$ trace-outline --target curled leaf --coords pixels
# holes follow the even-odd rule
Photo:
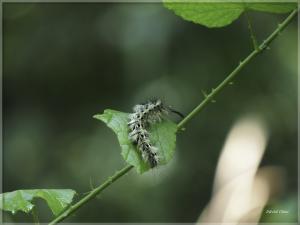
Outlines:
[[[104,122],[108,127],[112,129],[117,136],[121,149],[121,154],[127,163],[134,166],[139,173],[143,173],[150,169],[148,163],[143,160],[140,153],[137,148],[128,138],[129,130],[127,123],[128,123],[128,113],[121,112],[109,109],[106,109],[103,114],[98,114],[93,117]],[[164,120],[160,123],[157,123],[151,126],[149,130],[151,143],[158,148],[158,153],[160,157],[160,165],[166,164],[171,160],[173,156],[176,143],[176,137],[177,125],[169,120]]]

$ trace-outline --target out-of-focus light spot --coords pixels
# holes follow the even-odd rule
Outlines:
[[[246,117],[236,122],[226,139],[217,167],[215,179],[212,199],[200,217],[199,222],[208,222],[231,223],[235,224],[248,217],[251,222],[259,221],[261,212],[269,197],[269,187],[267,181],[256,176],[257,170],[266,147],[268,136],[267,130],[262,121],[254,117]]]
[[[244,118],[236,123],[228,135],[219,160],[216,173],[214,191],[228,183],[239,176],[243,177],[247,174],[249,176],[253,176],[255,173],[262,157],[263,153],[265,149],[267,138],[267,133],[266,129],[264,125],[259,119],[255,118]]]

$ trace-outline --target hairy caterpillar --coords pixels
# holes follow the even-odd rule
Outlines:
[[[138,150],[141,152],[143,160],[149,163],[150,167],[153,168],[157,166],[159,162],[159,156],[156,147],[151,144],[149,137],[149,133],[147,130],[150,125],[154,123],[161,122],[164,116],[170,112],[174,112],[183,117],[182,114],[164,105],[161,100],[157,99],[158,100],[152,100],[144,104],[139,104],[133,107],[133,113],[129,114],[129,120],[128,124],[130,132],[129,133],[129,138],[133,144],[137,145]]]

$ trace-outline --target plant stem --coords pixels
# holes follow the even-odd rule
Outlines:
[[[277,29],[264,41],[242,61],[240,63],[216,88],[212,90],[210,94],[206,95],[205,99],[190,113],[177,125],[178,130],[183,128],[185,124],[198,114],[210,101],[213,101],[213,99],[224,87],[230,83],[233,78],[237,75],[239,71],[251,61],[254,57],[267,48],[269,44],[273,41],[284,28],[291,22],[292,18],[296,16],[298,10],[294,10],[282,23],[278,25]],[[73,205],[69,208],[63,213],[54,219],[49,225],[53,225],[63,220],[68,217],[85,204],[96,197],[101,192],[115,181],[130,171],[133,167],[132,165],[128,165],[120,170],[116,172],[113,176],[108,178],[105,182],[93,190],[86,196]]]
[[[282,23],[278,25],[277,29],[275,29],[275,31],[269,35],[267,39],[265,40],[255,49],[242,61],[239,64],[221,83],[206,96],[204,100],[185,117],[177,126],[178,130],[182,129],[187,122],[197,115],[200,111],[204,109],[207,104],[211,102],[218,93],[233,80],[233,79],[240,71],[243,68],[254,58],[260,53],[266,49],[269,45],[280,33],[291,21],[297,14],[298,9],[296,9],[292,11],[292,12]]]
[[[84,197],[75,204],[71,206],[63,213],[50,222],[49,225],[53,225],[63,220],[68,217],[85,204],[89,201],[93,199],[101,192],[115,181],[124,175],[132,169],[133,167],[132,165],[128,165],[122,169],[118,171],[112,176],[108,178],[105,182],[93,190],[86,196]]]
[[[32,209],[31,215],[32,213],[34,223],[35,225],[39,225],[40,224],[39,221],[37,213],[35,207]]]
[[[254,49],[257,50],[258,50],[258,46],[257,42],[252,26],[251,21],[249,17],[248,13],[246,10],[245,15],[247,20],[248,26],[249,32],[250,30],[250,35]]]

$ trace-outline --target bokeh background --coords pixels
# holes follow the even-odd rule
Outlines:
[[[245,16],[225,28],[211,29],[182,20],[158,3],[72,3],[65,4],[47,3],[3,3],[3,124],[3,192],[21,189],[46,188],[71,188],[79,193],[77,200],[90,190],[91,182],[95,187],[117,170],[125,166],[116,137],[104,124],[92,118],[94,114],[101,113],[107,108],[130,112],[133,105],[153,97],[158,97],[186,115],[204,98],[200,90],[208,91],[221,81],[252,49],[247,23]],[[279,194],[269,200],[266,208],[289,209],[288,215],[262,214],[261,221],[276,222],[297,222],[297,22],[295,19],[282,34],[275,40],[270,49],[251,62],[240,74],[235,81],[216,98],[216,103],[211,104],[188,124],[185,131],[178,136],[176,153],[171,163],[142,175],[132,171],[103,192],[100,197],[86,205],[65,222],[195,222],[211,198],[215,172],[224,141],[234,122],[245,115],[254,114],[263,119],[268,128],[269,138],[260,166],[279,166],[284,174],[283,187]],[[279,15],[249,12],[258,40],[262,41],[286,15]],[[43,223],[52,219],[50,211],[42,200],[37,200],[39,218]],[[13,217],[4,212],[4,220],[8,222],[31,222],[31,216],[19,213]]]

